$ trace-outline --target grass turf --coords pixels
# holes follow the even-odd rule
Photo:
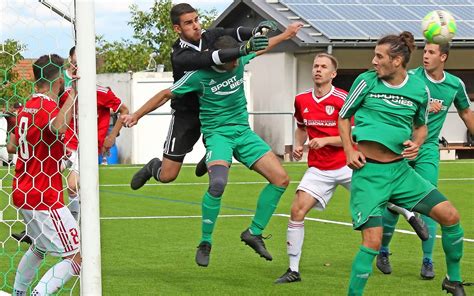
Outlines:
[[[158,184],[153,181],[139,191],[132,191],[127,183],[138,167],[120,166],[100,167],[101,234],[102,254],[102,282],[104,295],[235,295],[239,294],[276,295],[342,295],[346,294],[352,260],[360,243],[360,234],[348,226],[309,220],[305,222],[305,240],[300,268],[303,282],[289,285],[274,285],[273,281],[287,270],[288,264],[286,252],[286,228],[289,211],[296,187],[306,168],[304,164],[289,163],[284,165],[292,180],[276,211],[280,216],[274,216],[264,233],[273,235],[265,244],[275,259],[271,262],[266,262],[240,241],[239,235],[250,223],[256,204],[257,197],[266,182],[262,177],[240,165],[234,165],[230,172],[229,183],[223,196],[222,207],[213,238],[210,266],[206,268],[198,267],[193,260],[200,237],[201,198],[207,187],[207,177],[200,178],[194,177],[194,166],[184,166],[177,180],[170,184]],[[381,274],[375,267],[365,291],[367,295],[379,295],[382,290],[384,295],[439,295],[442,278],[446,272],[440,238],[436,241],[434,257],[436,277],[433,281],[422,281],[419,277],[421,262],[421,243],[415,235],[397,233],[391,243],[393,274],[388,276]],[[474,161],[458,161],[454,162],[443,162],[440,167],[439,189],[448,196],[460,212],[466,238],[474,240]],[[11,223],[0,223],[0,241],[2,248],[0,255],[0,290],[11,292],[17,264],[27,247],[9,238],[10,231],[15,232],[21,231],[24,227],[21,222]],[[339,187],[325,212],[312,211],[308,217],[349,223],[349,193]],[[474,241],[464,243],[463,274],[466,281],[474,281]],[[8,203],[9,188],[2,189],[0,208],[4,210],[4,219],[16,218],[16,212]],[[78,287],[69,282],[60,295],[79,295]],[[57,259],[49,256],[40,272],[44,273]],[[401,218],[397,228],[410,230],[410,226]],[[8,186],[11,175],[3,177],[3,185]],[[472,288],[466,287],[466,293],[472,292]]]

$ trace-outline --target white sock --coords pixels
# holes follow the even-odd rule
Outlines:
[[[55,292],[65,284],[71,277],[75,275],[79,275],[80,271],[80,265],[69,259],[65,259],[55,265],[46,272],[32,292],[32,295],[36,295],[40,296],[45,295],[49,295]]]
[[[26,295],[26,292],[34,277],[46,253],[34,248],[34,246],[30,246],[30,247],[23,256],[18,266],[16,273],[14,285],[13,295]]]
[[[287,253],[289,256],[289,266],[292,271],[299,272],[299,263],[301,256],[302,249],[304,238],[304,221],[295,221],[289,220],[287,232]]]
[[[391,203],[387,203],[387,208],[388,208],[393,211],[404,216],[406,220],[408,220],[415,215],[414,214],[414,213],[403,208],[395,205]]]
[[[68,208],[76,221],[79,221],[80,215],[80,201],[79,194],[78,194],[74,196],[69,195],[69,201]]]

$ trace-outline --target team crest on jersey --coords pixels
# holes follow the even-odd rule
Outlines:
[[[332,115],[334,113],[335,109],[335,107],[331,105],[327,105],[325,108],[325,110],[327,114],[328,115]]]

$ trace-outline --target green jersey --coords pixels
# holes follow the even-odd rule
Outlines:
[[[66,89],[72,86],[72,78],[73,77],[69,76],[67,69],[65,69],[64,68],[63,73],[65,84],[65,89]]]
[[[423,67],[419,67],[408,72],[418,77],[424,81],[428,87],[430,95],[429,102],[438,102],[442,104],[442,108],[438,113],[430,112],[428,118],[428,135],[424,144],[433,145],[438,149],[438,138],[449,109],[453,102],[457,110],[460,111],[470,107],[470,103],[465,86],[461,79],[449,73],[445,72],[443,77],[441,80],[437,81],[430,77],[426,72]]]
[[[359,75],[354,82],[343,106],[340,112],[340,117],[347,119],[355,115],[354,122],[355,126],[353,130],[353,136],[356,142],[363,141],[372,141],[377,142],[387,147],[395,153],[400,154],[404,150],[403,142],[411,138],[413,125],[420,126],[426,124],[427,120],[428,89],[423,81],[417,77],[411,74],[407,75],[403,83],[397,86],[392,86],[383,80],[378,78],[375,71],[371,70]]]
[[[257,55],[253,54],[242,57],[238,60],[238,66],[231,71],[224,71],[214,67],[188,72],[170,88],[172,93],[178,97],[186,93],[192,92],[196,92],[199,98],[200,112],[201,130],[204,135],[217,131],[226,131],[226,126],[245,126],[249,127],[247,107],[247,102],[244,91],[243,77],[244,73],[244,66]]]

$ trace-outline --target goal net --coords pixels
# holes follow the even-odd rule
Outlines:
[[[78,157],[78,147],[71,149],[67,142],[76,136],[82,127],[80,111],[83,104],[76,93],[95,94],[95,66],[92,74],[84,72],[89,78],[77,88],[71,79],[81,64],[81,59],[75,60],[70,49],[77,44],[76,26],[78,17],[84,14],[84,9],[79,13],[75,8],[75,0],[44,0],[34,1],[2,0],[0,4],[1,17],[0,24],[0,222],[0,292],[16,295],[41,295],[53,293],[60,295],[79,295],[88,282],[80,279],[89,258],[97,265],[97,255],[99,259],[99,267],[95,269],[99,276],[94,279],[96,285],[94,294],[100,294],[100,245],[91,243],[97,254],[92,256],[83,256],[82,271],[80,256],[84,237],[92,237],[82,233],[86,227],[79,227],[84,216],[80,219],[78,198],[74,201],[73,196],[81,195],[82,188],[96,194],[93,198],[97,199],[97,186],[79,186],[78,179],[81,158],[97,160],[97,153]],[[93,5],[91,1],[84,2],[92,21],[86,19],[86,28],[90,24],[87,41],[78,51],[84,58],[89,51],[89,66],[95,49],[94,44]],[[84,125],[84,135],[89,128],[97,130],[93,125]],[[97,165],[87,166],[86,170],[97,171]],[[97,143],[96,133],[91,134],[96,137],[87,141]],[[95,106],[95,95],[88,105]],[[93,178],[97,179],[97,174],[88,174]],[[98,208],[97,204],[88,206]],[[83,111],[88,112],[86,105]]]

